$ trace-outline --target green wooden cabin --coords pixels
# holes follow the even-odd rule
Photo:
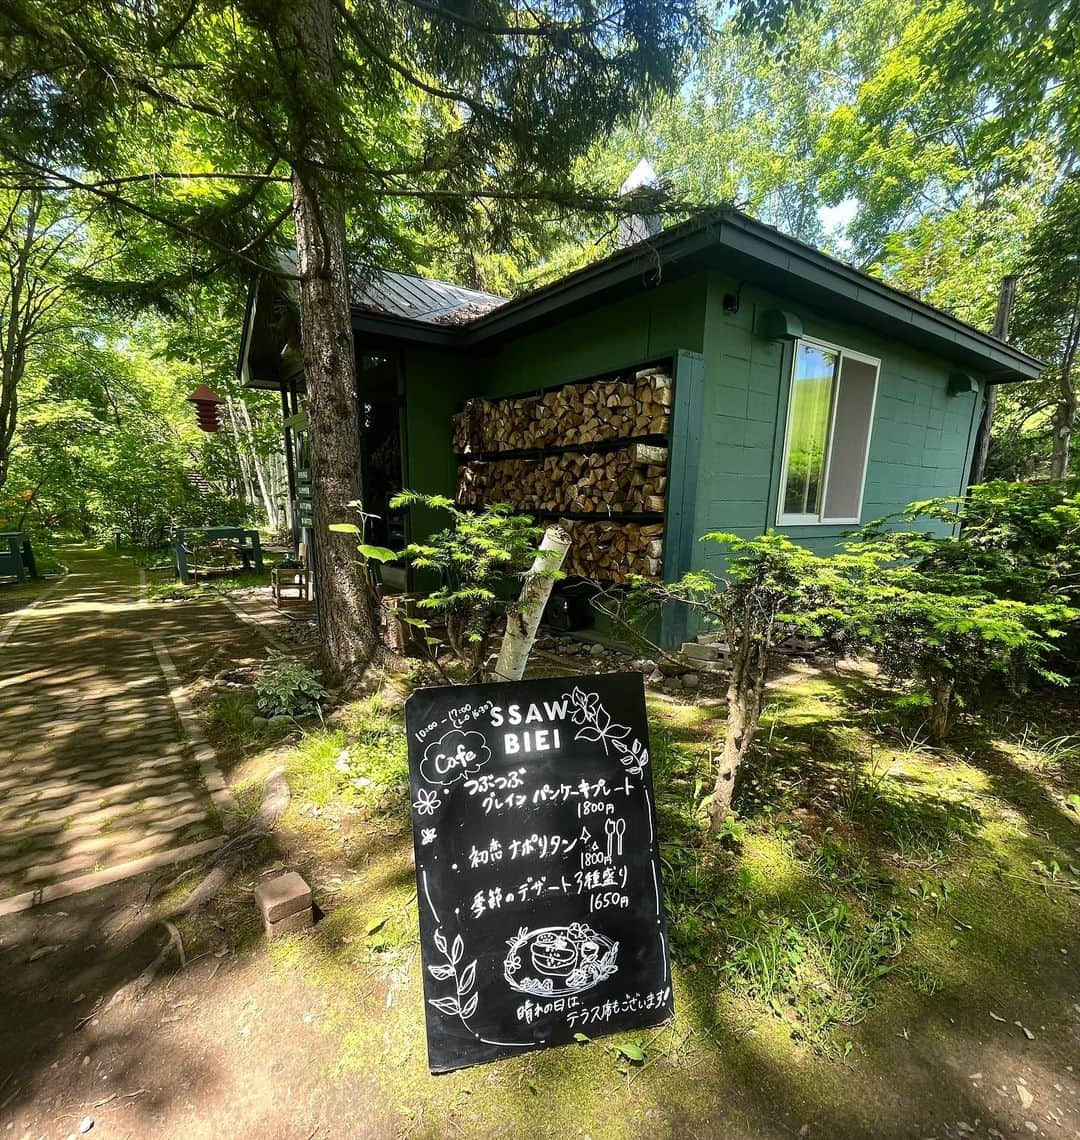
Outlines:
[[[365,497],[383,521],[373,539],[392,545],[422,534],[433,522],[421,514],[394,517],[385,502],[400,487],[455,494],[463,459],[452,446],[452,418],[471,400],[537,395],[567,384],[588,385],[656,366],[672,376],[672,412],[655,442],[667,448],[664,502],[647,511],[620,512],[609,521],[659,531],[663,559],[656,571],[668,580],[717,558],[716,547],[695,541],[705,531],[721,529],[750,537],[773,527],[822,552],[859,522],[898,512],[910,501],[963,492],[987,386],[1034,379],[1041,363],[1011,346],[730,208],[722,208],[620,250],[552,284],[512,300],[398,273],[374,272],[356,286],[351,317],[356,341]],[[303,376],[291,306],[264,281],[250,295],[240,354],[240,373],[248,385],[280,390],[285,415],[302,412]],[[305,478],[303,441],[288,430],[294,496]],[[546,442],[518,456],[538,460],[561,449],[550,433]],[[608,515],[589,510],[558,515],[589,524]],[[671,644],[684,632],[672,627],[662,635]]]

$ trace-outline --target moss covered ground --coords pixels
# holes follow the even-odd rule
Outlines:
[[[723,703],[708,692],[686,700],[659,694],[649,700],[664,884],[670,916],[677,1016],[662,1028],[537,1053],[436,1078],[427,1072],[400,681],[300,734],[277,726],[255,730],[242,696],[216,696],[205,705],[212,733],[244,804],[252,809],[267,770],[284,764],[294,796],[282,832],[288,861],[308,876],[325,916],[312,931],[270,943],[267,969],[300,976],[324,1006],[325,1081],[367,1078],[374,1098],[402,1136],[899,1136],[1077,1135],[1080,1124],[1076,1063],[1080,1063],[1080,720],[1074,696],[1057,692],[969,711],[950,749],[930,749],[910,703],[863,670],[794,670],[771,686],[765,720],[736,794],[737,813],[718,841],[705,830],[710,746],[722,724]],[[241,897],[222,903],[228,922],[248,925],[237,943],[263,954],[249,905]]]

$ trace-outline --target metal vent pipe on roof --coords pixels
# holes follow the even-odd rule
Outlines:
[[[661,230],[661,220],[658,214],[630,214],[620,218],[618,225],[618,246],[624,248],[657,235]],[[648,189],[660,190],[661,182],[652,165],[647,159],[641,159],[620,187],[619,196],[626,197],[639,190]]]

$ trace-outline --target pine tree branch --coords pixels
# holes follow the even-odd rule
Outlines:
[[[116,188],[126,185],[148,182],[152,183],[169,181],[206,180],[270,183],[289,183],[288,175],[265,174],[254,172],[207,172],[185,171],[163,171],[115,177],[85,183],[86,187],[91,189],[106,188]],[[40,183],[22,184],[0,182],[3,189],[14,191],[24,191],[40,188]],[[17,177],[19,172],[13,169],[0,171],[0,180],[10,177]]]
[[[163,50],[171,45],[186,29],[198,8],[198,0],[190,0],[187,8],[175,25],[162,37],[158,46],[159,50]]]
[[[427,0],[400,0],[405,4],[452,23],[494,37],[520,37],[549,38],[590,31],[626,12],[624,6],[594,20],[566,24],[543,21],[534,16],[536,23],[529,25],[512,24],[496,25],[468,16],[463,13],[451,11]]]
[[[411,85],[433,97],[463,104],[471,109],[474,114],[483,117],[492,113],[492,108],[464,92],[445,89],[429,83],[419,77],[410,69],[383,50],[366,34],[359,22],[347,8],[343,0],[331,0],[332,5],[348,26],[352,33],[364,46],[368,52]]]
[[[289,280],[300,280],[298,275],[273,266],[269,266],[215,238],[190,226],[162,216],[126,198],[118,191],[108,189],[99,184],[86,182],[72,175],[26,159],[25,165],[54,183],[40,188],[47,190],[55,190],[58,183],[70,189],[88,193],[114,206],[132,213],[173,232],[202,243],[269,276]]]

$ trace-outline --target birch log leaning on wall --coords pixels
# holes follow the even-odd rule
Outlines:
[[[552,591],[555,573],[562,568],[571,542],[570,534],[558,527],[552,525],[546,531],[533,564],[524,582],[516,609],[509,614],[493,678],[500,681],[519,681],[523,676],[543,612]]]

